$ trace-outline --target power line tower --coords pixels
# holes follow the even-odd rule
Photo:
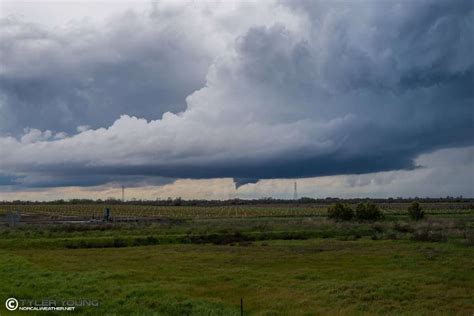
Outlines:
[[[294,182],[294,188],[293,199],[296,200],[298,199],[297,186],[297,182]]]
[[[122,202],[126,202],[125,201],[124,197],[125,195],[124,196],[125,188],[123,184],[122,187]]]

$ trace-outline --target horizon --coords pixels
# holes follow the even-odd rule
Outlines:
[[[81,199],[77,198],[39,201],[40,200],[22,200],[0,201],[0,204],[13,204],[18,203],[22,204],[35,203],[41,204],[43,203],[47,204],[62,203],[68,204],[95,203],[130,204],[138,203],[139,204],[166,204],[180,202],[180,206],[193,206],[197,204],[185,204],[188,203],[209,203],[222,204],[234,202],[250,203],[257,202],[265,202],[264,204],[271,202],[292,204],[293,203],[300,204],[325,202],[344,201],[382,201],[397,202],[401,201],[406,202],[420,202],[433,201],[442,202],[447,201],[464,202],[474,200],[474,197],[466,197],[462,196],[428,197],[388,197],[384,198],[376,197],[362,197],[348,198],[330,197],[316,198],[303,196],[296,199],[288,198],[260,197],[261,198],[243,199],[239,198],[229,199],[218,199],[214,200],[204,199],[183,199],[180,197],[161,199],[137,199],[133,198],[124,200],[117,198],[110,197],[105,199]]]

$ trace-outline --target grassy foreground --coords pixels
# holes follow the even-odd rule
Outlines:
[[[240,315],[240,298],[244,299],[245,315],[313,315],[322,314],[339,315],[370,314],[443,315],[447,314],[470,315],[474,314],[474,253],[472,248],[455,242],[431,243],[406,240],[373,240],[366,238],[350,241],[317,238],[305,240],[280,240],[258,241],[249,245],[175,244],[118,248],[66,249],[0,249],[0,315],[16,314],[5,310],[3,300],[9,297],[40,299],[98,299],[101,306],[79,308],[77,312],[88,315],[125,314],[188,315]]]

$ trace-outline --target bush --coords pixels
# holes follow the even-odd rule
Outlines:
[[[359,203],[357,206],[355,215],[358,220],[363,221],[374,221],[379,220],[383,218],[383,215],[379,208],[376,204],[368,202],[369,203]]]
[[[412,236],[411,239],[415,241],[434,242],[444,242],[448,239],[445,235],[440,232],[432,231],[425,229],[424,229],[420,231],[416,231]]]
[[[465,232],[465,244],[468,246],[474,246],[474,231],[472,230],[467,230],[469,231]]]
[[[351,220],[354,216],[354,212],[353,211],[349,206],[341,204],[342,203],[336,203],[328,208],[328,218],[333,219],[337,221],[347,221]]]
[[[398,222],[394,224],[393,229],[396,231],[403,233],[412,233],[416,230],[408,224],[406,224],[398,223]]]
[[[422,220],[425,214],[418,202],[414,202],[409,206],[408,211],[409,214],[412,219],[417,221]]]

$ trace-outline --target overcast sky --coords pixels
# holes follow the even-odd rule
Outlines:
[[[269,196],[291,198],[294,180],[298,182],[299,195],[318,197],[474,196],[474,2],[469,0],[307,1],[67,1],[0,1],[0,199],[49,199],[83,197],[100,198],[119,197],[119,186],[126,185],[128,198],[162,198],[171,197],[224,199],[236,197],[249,198]]]

